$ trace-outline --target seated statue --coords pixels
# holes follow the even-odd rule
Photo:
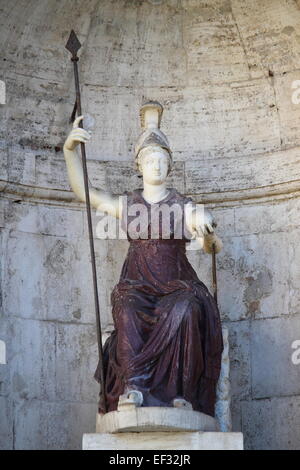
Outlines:
[[[121,205],[118,196],[103,190],[90,187],[90,198],[92,206],[121,219],[121,226],[127,235],[129,247],[119,280],[111,295],[114,330],[104,345],[105,398],[108,411],[116,410],[121,399],[128,399],[141,406],[185,407],[213,416],[216,397],[216,386],[220,372],[223,343],[219,310],[216,302],[206,286],[201,282],[186,255],[186,244],[192,240],[201,243],[206,252],[221,251],[222,243],[214,231],[216,225],[208,210],[196,211],[201,206],[194,203],[192,199],[181,194],[174,188],[167,187],[166,180],[173,163],[169,142],[160,129],[160,125],[163,108],[158,102],[150,101],[141,106],[140,116],[143,131],[135,148],[135,163],[143,178],[143,188],[124,192]],[[64,143],[64,152],[71,187],[80,200],[85,201],[82,166],[74,148],[81,142],[87,143],[92,134],[78,127],[81,116],[74,121],[73,129]],[[103,393],[100,392],[99,412],[104,413]],[[144,214],[143,223],[136,224],[137,212]],[[95,374],[96,381],[100,378],[99,364]],[[164,210],[169,208],[170,217],[166,217]]]

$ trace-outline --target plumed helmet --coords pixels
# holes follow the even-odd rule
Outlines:
[[[171,161],[172,163],[172,154],[168,140],[164,133],[160,130],[160,126],[163,110],[163,106],[159,102],[155,101],[147,101],[141,106],[140,111],[140,120],[143,131],[139,137],[135,146],[135,163],[138,168],[138,158],[139,154],[142,149],[152,145],[156,145],[167,150],[170,156]]]

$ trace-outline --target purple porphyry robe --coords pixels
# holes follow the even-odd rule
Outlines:
[[[172,205],[177,202],[181,207],[192,199],[182,195],[172,187],[164,200],[151,205],[143,198],[141,188],[126,193],[128,211],[123,210],[122,219],[122,226],[126,231],[130,244],[120,277],[119,283],[115,286],[111,295],[113,317],[115,329],[104,345],[104,370],[106,386],[107,411],[117,410],[119,396],[124,392],[125,386],[142,391],[144,399],[143,406],[172,406],[172,399],[179,397],[191,402],[193,409],[213,416],[216,396],[216,385],[220,372],[223,344],[220,317],[217,304],[205,285],[199,280],[196,273],[186,257],[186,247],[187,237],[173,238],[177,224],[176,215],[169,221],[171,235],[169,239],[162,238],[162,220],[161,218],[157,237],[151,239],[151,225],[150,210],[155,209],[159,210],[162,204]],[[128,215],[131,205],[138,203],[146,207],[150,222],[143,239],[132,239],[128,231],[129,224],[138,214]],[[103,398],[100,393],[99,411],[103,412]],[[182,210],[181,221],[183,231],[186,226]],[[99,382],[99,364],[94,376]]]

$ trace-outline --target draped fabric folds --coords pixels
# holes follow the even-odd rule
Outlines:
[[[184,218],[184,210],[181,211],[182,238],[174,238],[178,221],[176,213],[168,221],[171,235],[169,239],[162,238],[162,218],[159,219],[158,237],[152,238],[151,226],[153,210],[160,210],[163,204],[171,206],[175,203],[183,209],[185,204],[192,201],[173,188],[163,200],[155,204],[150,204],[143,198],[141,190],[137,189],[124,194],[127,198],[127,211],[123,210],[122,224],[130,244],[118,283],[114,288],[111,295],[112,311],[115,329],[104,345],[104,370],[106,386],[106,398],[109,412],[117,409],[119,396],[124,393],[125,387],[140,390],[144,398],[143,406],[172,406],[173,398],[183,398],[192,404],[193,409],[214,416],[214,409],[216,394],[216,385],[220,372],[223,344],[220,317],[217,304],[205,285],[198,278],[186,255],[187,229]],[[136,216],[130,209],[135,204],[142,205],[149,216],[149,222],[144,230],[143,238],[134,239],[129,232],[129,226]],[[103,397],[100,391],[99,411],[103,413]],[[100,381],[99,364],[95,373],[96,380]]]

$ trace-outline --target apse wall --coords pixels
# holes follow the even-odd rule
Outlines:
[[[73,72],[69,54],[64,47],[71,29],[75,30],[82,43],[79,65],[84,109],[96,118],[96,130],[87,149],[91,182],[118,194],[142,185],[133,167],[133,146],[140,131],[138,112],[143,99],[158,99],[164,106],[162,129],[169,138],[176,163],[168,181],[181,192],[207,204],[216,217],[224,248],[217,258],[220,313],[230,332],[230,345],[233,431],[243,430],[246,449],[297,449],[300,441],[300,366],[292,361],[292,342],[300,340],[299,245],[299,203],[300,105],[298,101],[300,46],[300,2],[292,0],[167,0],[163,1],[89,0],[18,0],[13,4],[0,0],[0,79],[6,83],[6,104],[1,105],[0,145],[1,189],[2,302],[0,339],[6,341],[7,365],[0,364],[1,447],[20,449],[80,449],[82,433],[94,431],[98,388],[93,376],[97,361],[92,284],[85,210],[70,191],[62,150],[74,101]],[[118,279],[127,248],[127,241],[95,239],[103,329],[111,328],[110,292]],[[200,278],[211,288],[211,260],[209,255],[194,250],[189,256]],[[95,225],[101,217],[94,214]]]

